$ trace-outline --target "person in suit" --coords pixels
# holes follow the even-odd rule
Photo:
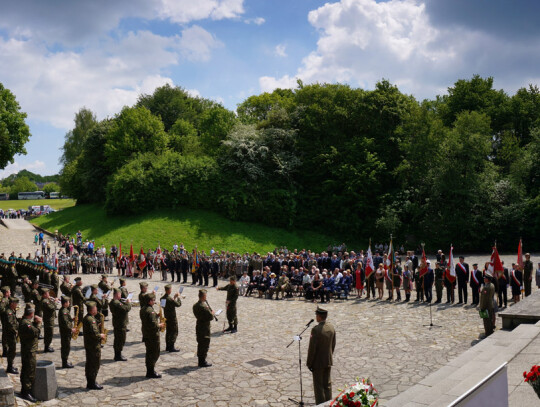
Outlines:
[[[515,303],[520,302],[521,291],[523,288],[523,275],[519,265],[515,264],[512,264],[511,279],[511,283],[512,295]]]
[[[469,281],[469,265],[464,262],[464,257],[460,255],[459,259],[459,263],[455,266],[455,270],[458,282],[458,296],[459,300],[458,304],[467,304],[467,293],[468,295],[467,285]]]
[[[503,307],[503,303],[505,308],[507,307],[507,288],[510,282],[508,268],[504,267],[504,261],[502,261],[503,271],[499,272],[498,279],[498,307],[501,308]]]
[[[473,269],[470,273],[470,285],[472,293],[472,305],[478,305],[480,299],[479,297],[481,284],[483,279],[482,272],[478,268],[478,264],[473,264]]]
[[[332,399],[331,378],[331,369],[333,362],[333,354],[336,344],[336,334],[332,323],[326,322],[328,313],[329,312],[317,306],[316,315],[316,319],[319,324],[312,328],[311,333],[308,351],[307,366],[313,375],[313,385],[316,404],[320,404]]]
[[[427,266],[428,268],[426,274],[423,276],[424,280],[424,286],[425,302],[427,303],[431,303],[432,301],[432,291],[434,280],[434,272],[432,268],[431,267],[431,261],[427,259]]]

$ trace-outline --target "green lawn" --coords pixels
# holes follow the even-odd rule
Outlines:
[[[0,200],[0,208],[4,210],[11,209],[16,209],[14,210],[23,209],[27,210],[29,206],[42,205],[48,205],[56,210],[72,207],[75,205],[75,201],[72,199],[40,199],[38,200]]]
[[[325,249],[329,243],[341,243],[343,239],[329,237],[318,233],[297,230],[291,231],[258,224],[232,221],[212,212],[182,208],[175,210],[158,210],[135,216],[107,216],[100,205],[80,205],[31,220],[40,227],[53,232],[58,229],[61,233],[74,235],[80,229],[84,239],[92,239],[99,245],[103,244],[107,247],[122,242],[122,249],[125,254],[132,242],[136,253],[142,244],[145,249],[156,247],[160,243],[162,248],[171,249],[174,243],[183,243],[187,250],[197,246],[208,253],[213,246],[216,250],[226,250],[238,252],[266,252],[285,245],[290,249],[296,248],[300,249],[304,248],[319,251]],[[346,242],[350,245],[355,242]]]

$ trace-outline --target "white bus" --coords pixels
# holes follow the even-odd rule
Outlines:
[[[35,191],[33,192],[19,192],[18,194],[18,198],[19,200],[44,199],[46,194],[42,191]]]
[[[49,196],[50,199],[60,199],[60,193],[58,192],[51,192]]]
[[[0,193],[0,200],[9,200],[9,194],[7,193]]]

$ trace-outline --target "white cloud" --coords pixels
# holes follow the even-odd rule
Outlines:
[[[219,41],[210,33],[199,26],[195,25],[184,30],[179,41],[179,46],[181,51],[185,58],[191,61],[208,61],[210,58],[212,49],[223,46],[223,44]]]
[[[186,23],[192,21],[210,18],[214,20],[229,19],[238,17],[244,13],[243,0],[200,0],[196,1],[190,0],[158,0],[158,15],[162,18],[167,18],[176,23]]]
[[[427,97],[432,98],[460,78],[468,78],[477,73],[486,76],[494,76],[498,84],[508,90],[514,90],[527,84],[526,79],[535,76],[532,72],[536,64],[531,62],[531,58],[536,61],[540,45],[538,41],[530,41],[524,44],[501,40],[485,32],[454,26],[440,27],[432,24],[422,0],[393,0],[382,2],[371,0],[341,0],[321,7],[310,12],[308,16],[309,23],[319,31],[319,37],[316,50],[304,57],[296,73],[278,78],[266,76],[260,78],[261,91],[270,91],[274,87],[296,87],[296,82],[291,76],[302,79],[305,83],[320,82],[346,82],[356,86],[371,88],[382,78],[388,78],[392,83],[399,84],[402,92],[413,93],[420,98]],[[512,61],[529,60],[528,68],[518,67],[508,69]],[[508,75],[508,70],[528,69],[527,75]]]
[[[0,180],[5,178],[12,174],[15,174],[24,169],[28,170],[32,172],[42,173],[46,168],[45,162],[38,160],[34,160],[36,161],[26,164],[22,164],[17,161],[13,163],[8,164],[3,170],[0,170]]]
[[[199,90],[195,89],[186,89],[186,91],[190,96],[200,98],[201,96],[201,94]]]
[[[279,57],[287,57],[286,49],[286,45],[284,44],[277,44],[274,50],[274,54]]]
[[[254,18],[245,19],[244,22],[244,23],[249,24],[254,24],[259,26],[265,23],[267,21],[263,18],[262,17],[258,17]]]

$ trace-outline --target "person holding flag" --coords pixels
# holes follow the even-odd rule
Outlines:
[[[453,246],[451,245],[450,249],[449,260],[446,268],[445,275],[444,283],[446,288],[447,295],[447,299],[446,303],[454,303],[455,299],[455,294],[454,290],[455,288],[456,274],[453,253]]]
[[[366,259],[365,270],[365,276],[367,291],[367,299],[370,299],[370,294],[375,299],[375,277],[374,273],[375,269],[371,249],[371,243],[368,248]]]
[[[147,277],[147,264],[145,255],[142,245],[141,247],[138,262],[138,268],[143,275],[143,279]]]
[[[192,284],[190,285],[196,285],[199,280],[199,258],[198,254],[197,247],[193,250],[192,265],[191,269],[192,277]]]

